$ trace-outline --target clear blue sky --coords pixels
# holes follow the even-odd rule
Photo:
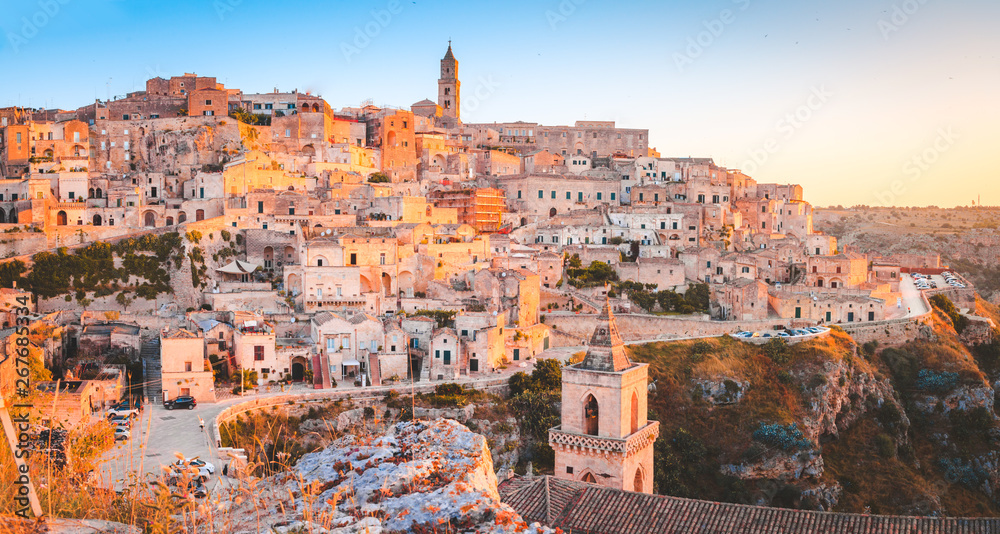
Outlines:
[[[451,37],[460,66],[466,122],[527,120],[552,125],[582,120],[616,120],[621,127],[649,128],[651,143],[666,156],[710,156],[722,165],[744,169],[761,182],[801,182],[813,204],[966,205],[980,193],[985,204],[1000,205],[1000,173],[987,158],[998,151],[1000,112],[1000,3],[995,0],[858,0],[826,1],[708,0],[703,2],[568,0],[491,2],[428,1],[324,2],[266,2],[258,0],[177,0],[166,2],[122,0],[2,0],[0,61],[9,75],[0,86],[0,104],[71,108],[143,88],[146,78],[196,72],[249,92],[298,89],[322,94],[335,109],[365,101],[405,107],[424,98],[435,98],[439,62]],[[366,28],[375,36],[367,43],[354,37]],[[60,7],[51,17],[43,11],[47,1]],[[473,106],[475,90],[486,97]]]

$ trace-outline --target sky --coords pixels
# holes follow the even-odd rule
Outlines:
[[[692,1],[516,0],[504,2],[403,0],[351,1],[173,0],[169,2],[124,0],[0,0],[0,63],[8,75],[0,83],[0,104],[69,109],[143,89],[147,78],[195,72],[249,93],[296,89],[322,95],[335,109],[365,102],[406,108],[424,98],[436,99],[439,62],[452,39],[462,85],[462,117],[465,122],[525,121],[568,126],[579,120],[615,120],[620,127],[650,129],[649,142],[665,157],[713,157],[718,165],[742,170],[760,182],[800,183],[813,205],[969,206],[972,201],[1000,206],[1000,170],[990,158],[1000,151],[1000,31],[1000,3],[995,0],[716,0]]]

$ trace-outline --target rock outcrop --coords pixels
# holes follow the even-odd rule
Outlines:
[[[303,456],[292,471],[263,480],[252,498],[237,497],[220,505],[228,531],[235,533],[265,532],[384,533],[420,532],[545,533],[554,531],[536,524],[528,526],[511,507],[500,502],[492,459],[485,439],[453,420],[436,420],[430,423],[418,422],[398,423],[383,436],[373,437],[350,436],[339,440],[325,450]]]

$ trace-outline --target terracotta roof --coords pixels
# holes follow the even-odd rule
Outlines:
[[[711,534],[839,534],[942,533],[1000,532],[1000,519],[980,519],[882,516],[805,511],[703,501],[623,491],[585,483],[544,476],[530,479],[516,477],[502,482],[498,488],[502,501],[511,506],[529,523],[536,522],[576,534],[626,534],[661,533]]]

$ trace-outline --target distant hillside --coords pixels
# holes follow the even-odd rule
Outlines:
[[[1000,488],[1000,456],[993,386],[1000,377],[1000,346],[996,343],[970,348],[961,344],[948,316],[938,311],[933,316],[933,339],[893,347],[857,346],[848,335],[837,329],[828,337],[788,347],[776,340],[765,346],[753,346],[728,337],[707,341],[650,344],[633,348],[633,359],[649,363],[656,390],[650,397],[650,416],[661,421],[661,436],[655,447],[656,480],[659,493],[710,500],[848,512],[915,515],[987,516],[1000,514],[1000,505],[993,497]],[[996,316],[996,308],[983,303],[984,314]]]
[[[817,209],[814,214],[814,229],[838,237],[841,245],[849,245],[862,252],[876,252],[886,255],[898,253],[939,253],[944,262],[968,277],[985,297],[995,302],[1000,296],[1000,268],[995,267],[1000,259],[1000,208],[962,208],[950,209],[928,208],[877,208],[859,207],[851,209]]]

